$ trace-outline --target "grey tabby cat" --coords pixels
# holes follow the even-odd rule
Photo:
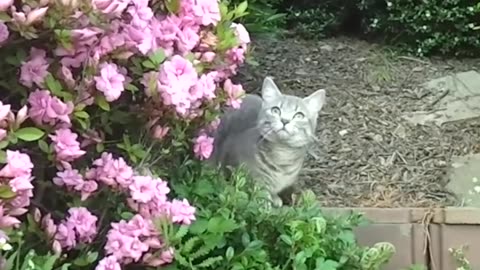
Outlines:
[[[215,134],[214,150],[209,160],[217,166],[226,167],[237,167],[243,163],[253,179],[266,185],[271,195],[273,206],[281,207],[283,203],[278,194],[283,190],[293,185],[297,180],[309,147],[315,140],[315,132],[318,115],[325,102],[325,92],[322,88],[305,98],[290,95],[282,94],[274,82],[270,77],[266,77],[263,82],[262,89],[262,97],[249,94],[244,98],[241,107],[237,110],[232,110],[225,113]]]

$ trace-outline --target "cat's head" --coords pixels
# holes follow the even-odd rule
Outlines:
[[[286,94],[282,94],[274,82],[271,77],[265,77],[262,87],[262,96],[263,102],[262,109],[259,116],[259,127],[265,139],[274,142],[283,143],[293,147],[302,147],[307,145],[313,141],[315,137],[315,132],[318,115],[324,104],[326,99],[325,90],[321,89],[304,98]]]

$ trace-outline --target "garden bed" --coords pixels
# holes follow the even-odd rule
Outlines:
[[[459,156],[480,152],[480,120],[474,120],[444,125],[440,127],[433,125],[415,126],[402,119],[402,113],[417,110],[423,106],[438,99],[438,93],[429,92],[418,86],[429,80],[456,72],[475,69],[475,60],[462,61],[456,60],[422,59],[401,55],[386,48],[346,38],[318,41],[306,41],[295,39],[256,39],[254,56],[259,66],[247,65],[240,73],[238,78],[249,92],[257,92],[264,76],[272,75],[282,91],[302,96],[323,87],[327,92],[327,104],[320,118],[318,137],[323,142],[319,145],[318,158],[309,159],[302,175],[303,187],[313,189],[324,207],[413,207],[452,206],[458,204],[454,195],[446,189],[447,180],[446,171],[453,156]]]

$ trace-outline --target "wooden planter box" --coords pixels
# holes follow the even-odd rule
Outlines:
[[[480,208],[447,207],[431,209],[425,208],[324,208],[325,214],[330,215],[344,214],[352,211],[363,213],[372,224],[357,228],[355,232],[359,243],[365,245],[372,245],[378,242],[390,242],[396,247],[396,253],[384,270],[399,270],[406,269],[415,264],[421,264],[427,266],[431,270],[450,270],[457,269],[454,259],[449,250],[451,248],[457,249],[463,246],[467,248],[464,253],[474,269],[480,269]]]

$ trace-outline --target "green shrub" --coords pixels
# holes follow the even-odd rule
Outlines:
[[[470,55],[478,54],[480,50],[480,34],[476,28],[476,23],[480,17],[480,5],[471,1],[461,0],[442,0],[432,1],[398,0],[383,1],[375,0],[359,1],[359,8],[363,13],[365,23],[365,32],[384,36],[390,43],[401,45],[420,55],[439,54]]]
[[[285,1],[284,6],[288,9],[287,22],[288,26],[296,31],[296,33],[306,38],[321,38],[335,35],[336,34],[345,30],[346,25],[353,15],[352,12],[355,6],[355,1],[340,0],[329,0],[317,2],[303,0],[305,1]]]
[[[169,245],[175,246],[175,263],[169,269],[300,269],[320,269],[324,270],[343,269],[353,270],[358,269],[373,270],[377,269],[390,258],[394,251],[394,247],[387,243],[379,243],[370,248],[358,246],[351,229],[365,221],[359,214],[352,214],[347,216],[331,217],[324,216],[312,192],[305,192],[293,206],[272,209],[269,205],[266,192],[254,185],[248,184],[248,180],[239,172],[228,182],[216,173],[191,162],[181,165],[182,170],[177,170],[177,179],[182,179],[184,183],[172,185],[178,196],[188,195],[190,200],[197,208],[197,220],[189,228],[185,227],[178,229],[163,229]]]
[[[308,38],[320,38],[343,34],[354,34],[359,37],[371,40],[380,40],[402,48],[419,55],[430,55],[434,54],[463,56],[468,55],[477,55],[480,50],[480,36],[477,23],[480,18],[480,4],[465,0],[443,0],[429,1],[407,0],[374,0],[336,1],[332,0],[314,1],[303,0],[297,1],[285,0],[277,5],[287,10],[287,25],[296,31],[300,36]]]
[[[286,17],[286,13],[280,12],[279,10],[284,0],[252,0],[248,2],[248,14],[238,21],[243,23],[246,27],[250,33],[255,34],[278,34],[281,30],[285,28]],[[231,6],[236,6],[241,4],[243,0],[230,0],[229,2]]]

